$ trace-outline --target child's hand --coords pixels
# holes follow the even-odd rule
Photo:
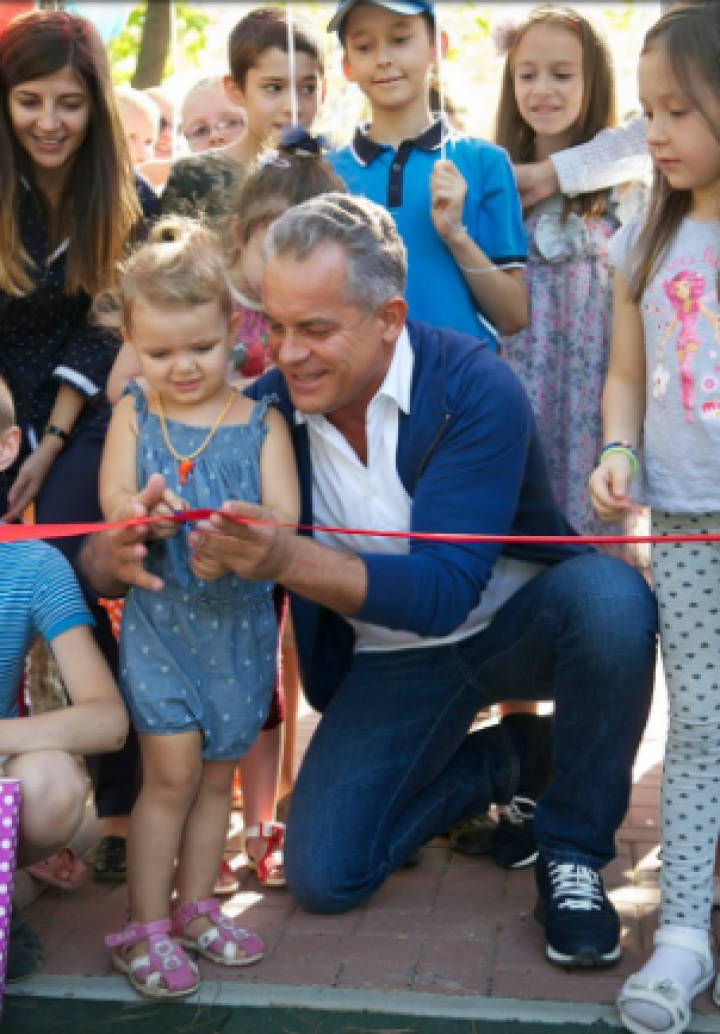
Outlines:
[[[467,193],[467,182],[457,168],[451,161],[446,160],[435,163],[431,179],[431,217],[437,233],[446,244],[466,236],[466,231],[463,225],[463,214],[465,198]]]
[[[193,546],[194,535],[191,535],[190,540],[191,547],[190,562],[191,569],[196,578],[205,582],[217,580],[231,572],[219,558],[209,554],[202,544],[198,546]]]
[[[620,452],[609,454],[595,470],[589,479],[589,488],[592,505],[599,518],[607,523],[619,520],[631,510],[633,504],[629,496],[629,491],[633,476],[630,459]]]
[[[189,504],[167,488],[163,493],[162,499],[150,512],[150,516],[155,517],[167,516],[183,512],[189,508]],[[166,521],[161,520],[150,525],[150,537],[157,540],[171,538],[176,534],[179,528],[179,522],[170,520]]]

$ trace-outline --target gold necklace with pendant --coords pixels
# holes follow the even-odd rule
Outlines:
[[[173,446],[170,440],[167,428],[163,405],[160,396],[156,395],[158,411],[163,436],[166,446],[173,457],[178,463],[178,472],[181,485],[185,486],[194,466],[194,459],[203,452],[210,442],[232,407],[238,394],[237,389],[233,388],[225,405],[201,445],[194,451],[186,455],[179,454]]]

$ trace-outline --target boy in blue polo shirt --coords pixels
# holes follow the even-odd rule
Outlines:
[[[364,0],[347,0],[339,5],[327,31],[337,31],[343,46],[343,69],[348,80],[356,83],[369,100],[372,116],[369,126],[357,130],[352,144],[329,157],[331,162],[352,193],[363,195],[388,208],[396,222],[408,252],[407,300],[411,318],[486,338],[516,333],[527,323],[527,301],[521,273],[527,253],[521,211],[510,162],[502,149],[479,139],[455,135],[440,121],[433,121],[429,103],[429,79],[437,48],[447,42],[437,37],[433,4],[426,2],[380,2]]]

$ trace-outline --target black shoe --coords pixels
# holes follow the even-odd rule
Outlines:
[[[96,880],[102,882],[122,882],[126,880],[127,874],[127,843],[125,837],[113,836],[105,836],[100,842],[96,850],[93,866],[93,875]]]
[[[12,909],[8,943],[8,953],[5,979],[7,983],[19,982],[30,978],[39,970],[44,960],[44,955],[41,941],[24,918],[20,910],[13,905]]]
[[[600,876],[595,870],[579,864],[549,862],[539,856],[536,865],[536,881],[540,897],[534,915],[545,926],[547,958],[557,965],[572,967],[598,967],[612,965],[620,959],[622,952],[619,942],[620,926],[617,912],[607,896]]]
[[[498,828],[496,821],[487,813],[458,823],[449,828],[448,833],[451,849],[460,854],[475,856],[485,855],[491,853],[495,836]]]
[[[536,803],[528,797],[515,796],[509,805],[498,807],[499,820],[490,851],[493,861],[501,867],[509,869],[521,869],[532,865],[538,857],[538,850],[534,833],[534,818]]]

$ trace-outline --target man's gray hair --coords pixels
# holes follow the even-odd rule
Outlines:
[[[265,243],[265,256],[292,254],[300,261],[308,257],[320,246],[333,243],[342,246],[347,256],[345,301],[367,311],[374,311],[391,298],[404,295],[407,269],[405,248],[394,221],[385,208],[367,199],[335,192],[319,196],[289,209],[269,227]]]

